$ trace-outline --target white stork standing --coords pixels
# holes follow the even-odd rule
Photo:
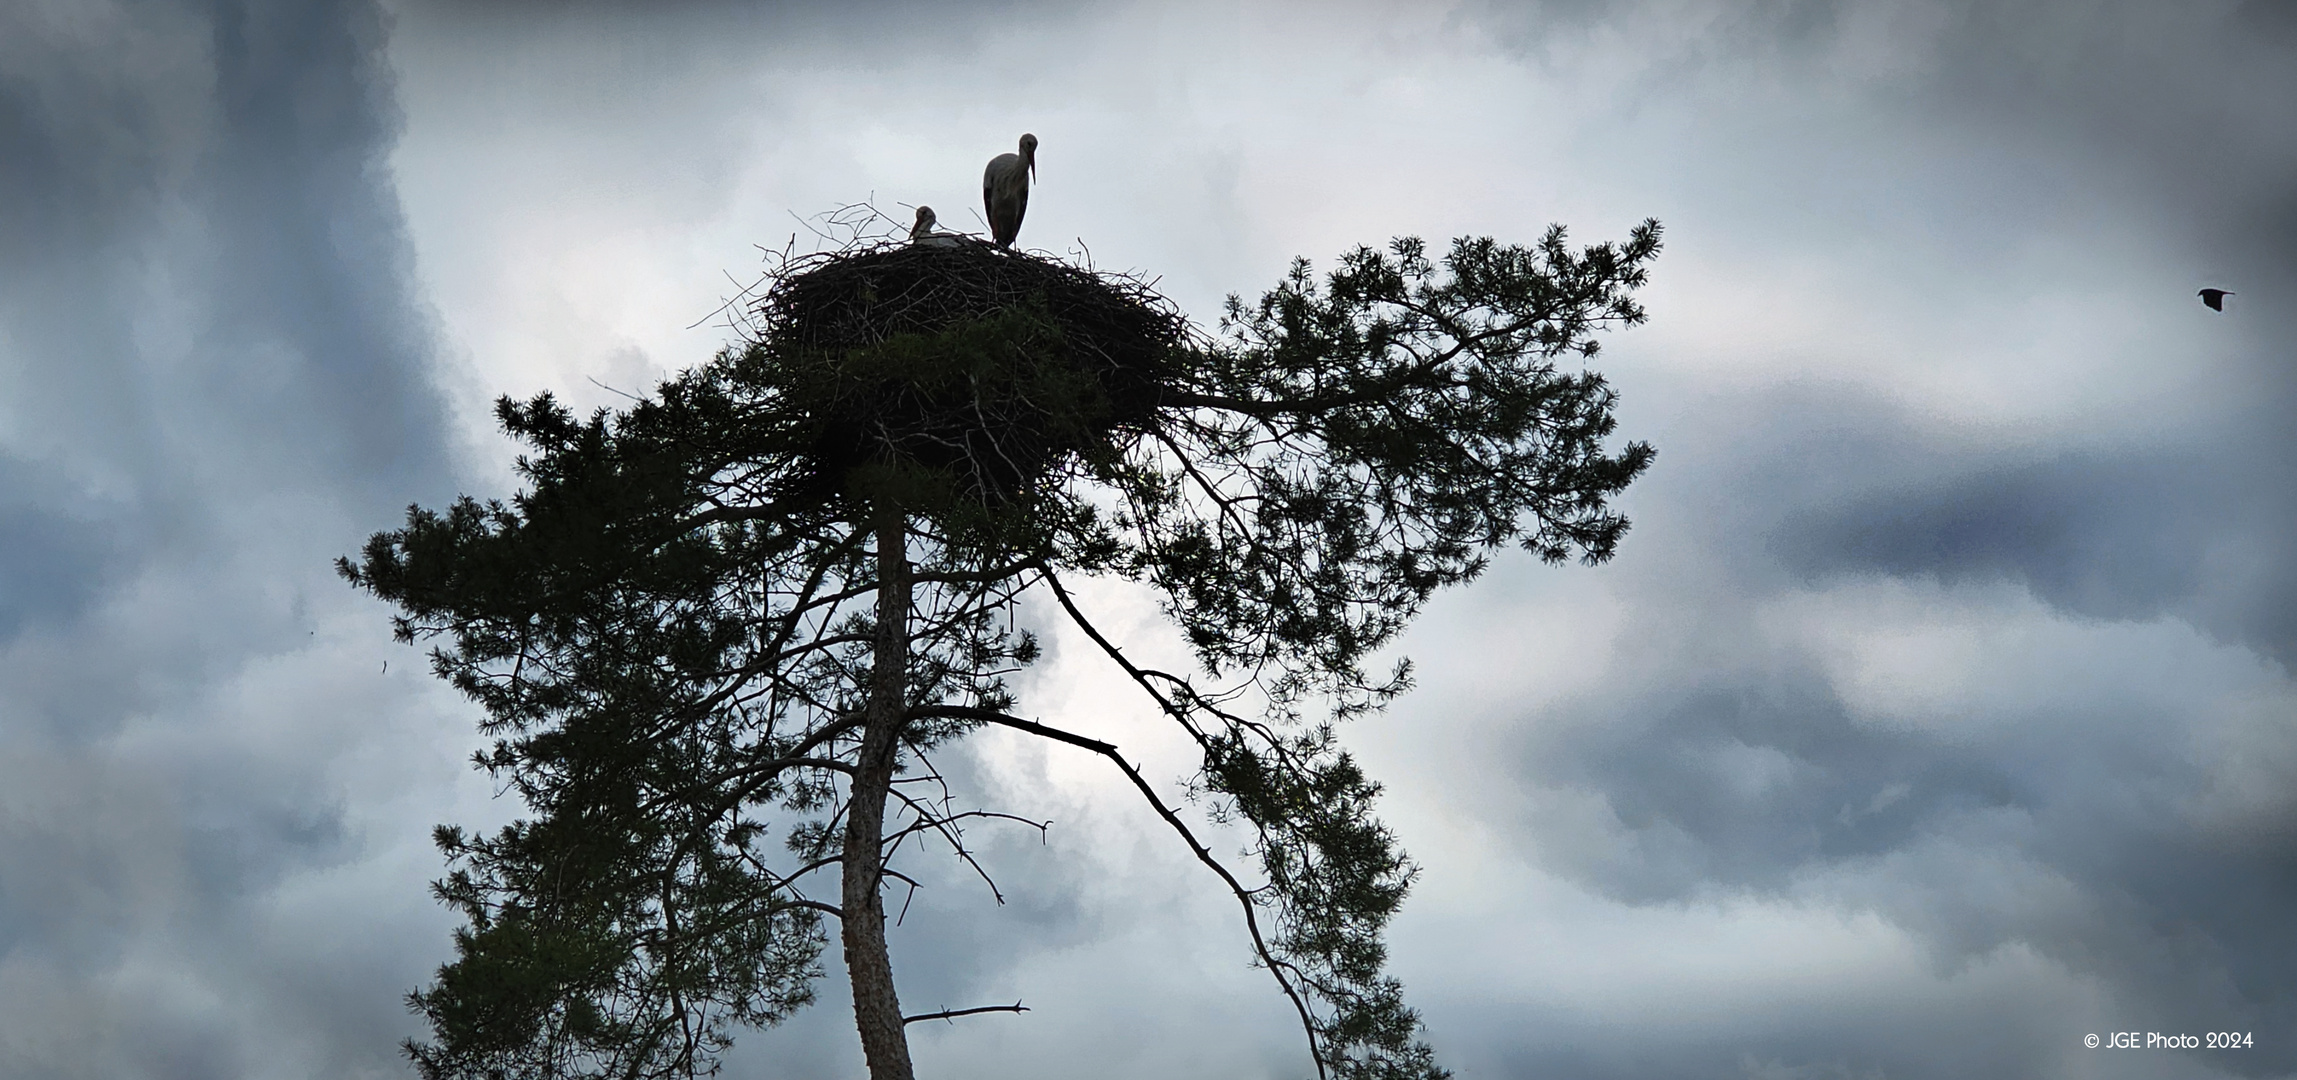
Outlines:
[[[995,243],[1001,248],[1009,248],[1015,240],[1025,212],[1030,182],[1034,175],[1034,155],[1039,140],[1032,134],[1023,134],[1019,142],[1019,152],[999,155],[991,160],[985,170],[983,188],[985,207]]]

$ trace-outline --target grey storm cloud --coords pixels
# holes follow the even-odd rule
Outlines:
[[[1923,109],[2088,170],[2164,220],[2168,233],[2208,253],[2201,261],[2262,294],[2241,328],[2206,327],[2246,338],[2247,392],[2205,422],[2159,433],[2146,446],[2076,447],[2030,460],[1940,462],[1939,473],[1903,487],[1878,488],[1798,522],[1791,558],[1810,570],[1869,568],[1896,574],[2008,574],[2070,613],[2099,618],[2142,618],[2170,611],[2297,667],[2297,487],[2297,303],[2297,170],[2297,15],[2287,5],[2249,2],[2205,8],[1941,5],[1943,28],[1920,45],[1936,67],[1904,88]],[[1822,49],[1854,12],[1911,5],[1802,3],[1753,7],[1805,49]],[[2171,352],[2156,359],[2169,367],[2191,362]]]
[[[123,555],[105,520],[114,509],[87,497],[34,463],[0,459],[0,550],[8,554],[0,563],[0,642],[28,629],[68,618],[88,604]]]
[[[2287,680],[2279,639],[2249,634],[2195,599],[2215,587],[2203,556],[2225,530],[2247,528],[2232,481],[2198,482],[2214,458],[2065,458],[1990,466],[1936,450],[1889,404],[1795,391],[1727,401],[1719,413],[1764,431],[1770,450],[1662,469],[1640,499],[1686,512],[1650,521],[1616,568],[1631,614],[1618,635],[1629,644],[1587,691],[1491,737],[1511,745],[1523,788],[1584,792],[1600,800],[1600,830],[1538,798],[1520,803],[1507,830],[1542,864],[1632,906],[1702,905],[1745,896],[1878,913],[1924,942],[1942,971],[1955,971],[2025,949],[2105,989],[2115,1016],[2141,1015],[2154,1030],[2284,1030],[2297,1021],[2297,926],[2297,807],[2285,769],[2226,814],[2197,809],[2225,792],[2227,761],[2193,752],[2222,722],[2227,698]],[[1795,596],[1865,584],[1955,595],[2016,620],[2022,595],[2081,624],[2129,625],[2142,674],[2121,681],[2135,691],[2053,692],[2047,688],[2106,674],[2113,661],[2093,660],[2086,675],[2050,669],[2051,656],[2005,661],[1999,677],[2037,690],[1928,698],[1907,719],[1877,718],[1843,686],[1829,626],[1778,614]],[[1753,1062],[1845,1063],[1798,1076],[2053,1074],[2065,1064],[2034,1047],[2068,1023],[2011,996],[1984,1010],[1915,1003],[1883,1016],[1850,1003],[1750,1023],[1726,1040],[1655,1039],[1643,1052],[1585,1055],[1582,1037],[1493,1049],[1495,1058],[1544,1076],[1755,1076]],[[2256,652],[2257,666],[2219,665],[2142,655],[2177,643],[2178,622]],[[2242,754],[2285,763],[2297,746],[2291,717],[2281,713],[2241,724]],[[2297,1054],[2263,1047],[2191,1075],[2280,1076],[2297,1067]],[[2236,611],[2284,613],[2269,594]],[[2279,584],[2276,566],[2231,587]]]
[[[124,473],[145,501],[170,500],[169,473],[204,457],[258,485],[281,481],[361,490],[388,507],[419,481],[444,475],[445,443],[426,371],[427,327],[408,291],[409,251],[383,164],[398,122],[381,50],[382,18],[371,6],[326,4],[154,5],[24,8],[12,17],[1,171],[10,346],[23,361],[9,377],[25,426]],[[156,442],[170,435],[213,443],[186,447]]]
[[[362,5],[66,5],[14,9],[0,82],[0,228],[11,241],[0,255],[0,308],[9,360],[4,374],[11,439],[0,452],[0,496],[10,508],[5,566],[12,605],[63,622],[141,575],[196,572],[195,563],[291,549],[312,562],[289,573],[325,570],[324,544],[356,541],[338,518],[347,508],[366,518],[450,489],[448,435],[431,377],[428,322],[409,289],[410,253],[381,161],[396,131],[378,11]],[[200,583],[227,613],[244,582]],[[228,627],[213,644],[221,653],[252,644]]]
[[[1991,578],[2014,579],[2057,608],[2087,618],[2122,620],[2176,614],[2221,637],[2247,645],[2297,671],[2297,570],[2288,539],[2297,535],[2297,471],[2285,430],[2156,451],[2071,451],[2037,462],[1963,463],[1960,470],[1920,484],[1869,491],[1835,506],[1809,508],[1778,530],[1775,548],[1786,565],[1816,576],[1874,572],[1955,581]]]
[[[2149,10],[2128,6],[1841,3],[1709,5],[1713,31],[1693,42],[1706,65],[1761,63],[1809,74],[1840,60],[1860,26],[1894,25],[1893,71],[1840,86],[1873,109],[2011,148],[2039,173],[2077,178],[2124,213],[2146,214],[2167,260],[2198,262],[2262,295],[2233,324],[2193,322],[2193,333],[2232,340],[2239,392],[2161,402],[2158,425],[1987,442],[1941,438],[1935,422],[1881,396],[1815,383],[1715,402],[1677,436],[1700,430],[1732,454],[1693,462],[1667,456],[1637,500],[1647,509],[1616,570],[1640,599],[1624,633],[1642,651],[1609,667],[1604,691],[1524,723],[1516,761],[1533,784],[1596,794],[1617,833],[1610,844],[1560,836],[1583,822],[1516,819],[1548,864],[1630,904],[1694,904],[1742,894],[1876,911],[1922,937],[1949,970],[2027,948],[2102,988],[2111,1016],[2142,1016],[2156,1029],[2286,1031],[2297,1019],[2297,804],[2282,766],[2231,815],[2196,811],[2229,788],[2227,761],[2194,754],[2222,722],[2225,672],[2160,668],[2158,692],[2123,699],[1981,700],[1941,729],[1877,723],[1845,699],[1818,629],[1780,651],[1714,645],[1759,637],[1767,609],[1791,594],[1885,583],[1962,595],[2024,594],[2079,626],[2186,627],[2260,658],[2246,685],[2285,685],[2297,659],[2297,282],[2297,21],[2283,4]],[[2137,1075],[2287,1076],[2297,1065],[2288,1046],[2172,1062],[2079,1064],[2033,1048],[2071,1025],[2037,1026],[2030,1003],[2008,1000],[1982,1014],[1913,1007],[1885,1018],[1834,1007],[1725,1038],[1609,1055],[1523,1045],[1498,1056],[1527,1073],[1570,1077],[2075,1075],[2128,1067]],[[1636,22],[1603,5],[1492,9],[1491,19],[1534,55],[1559,37]],[[2245,758],[2286,763],[2297,735],[2284,703],[2241,728]],[[1993,195],[2042,215],[2057,209],[2009,184]],[[2023,678],[2050,687],[2068,676],[2042,667]],[[2174,370],[2197,360],[2170,350],[2153,360]]]
[[[398,127],[380,10],[367,3],[172,2],[13,4],[0,18],[0,479],[0,881],[0,1072],[26,1077],[355,1075],[396,1069],[397,997],[413,970],[384,954],[394,941],[383,910],[313,933],[282,883],[347,862],[363,848],[313,733],[341,717],[343,666],[372,671],[336,624],[346,608],[327,563],[399,506],[453,491],[449,434],[433,380],[431,327],[410,286],[411,252],[384,165]],[[392,693],[369,693],[370,721],[394,712]]]

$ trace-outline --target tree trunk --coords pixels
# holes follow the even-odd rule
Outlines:
[[[898,510],[881,511],[877,525],[878,619],[873,675],[867,704],[863,740],[852,783],[842,850],[841,937],[854,1000],[855,1016],[871,1080],[912,1080],[912,1068],[887,948],[880,859],[884,812],[906,710],[907,623],[911,597],[910,567],[906,555],[906,521]]]

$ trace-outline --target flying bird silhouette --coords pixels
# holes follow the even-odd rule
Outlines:
[[[1019,152],[998,155],[989,162],[984,175],[983,190],[985,206],[995,243],[1001,248],[1009,248],[1015,240],[1025,212],[1029,186],[1034,174],[1034,154],[1039,140],[1032,134],[1023,134],[1019,142]]]
[[[2212,288],[2204,288],[2199,290],[2197,294],[2210,309],[2223,312],[2223,298],[2235,294],[2227,290]]]

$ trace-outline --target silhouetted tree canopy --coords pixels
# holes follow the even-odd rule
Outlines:
[[[1256,302],[1231,298],[1216,333],[1200,333],[1141,281],[977,245],[861,244],[777,265],[740,342],[623,411],[577,417],[548,395],[497,404],[499,422],[527,447],[516,497],[417,509],[340,566],[347,579],[395,605],[398,638],[432,643],[434,670],[483,707],[481,765],[524,801],[526,817],[491,835],[437,831],[452,868],[436,892],[464,916],[455,960],[411,1000],[433,1032],[408,1050],[426,1077],[663,1077],[708,1074],[738,1029],[774,1024],[811,1000],[827,919],[837,920],[874,1080],[910,1076],[883,930],[881,894],[903,844],[937,838],[970,862],[964,827],[1007,815],[954,802],[932,756],[977,727],[1002,725],[1106,758],[1238,899],[1254,952],[1298,1010],[1320,1076],[1441,1077],[1385,964],[1381,935],[1415,872],[1372,810],[1378,789],[1338,742],[1334,722],[1381,706],[1410,683],[1407,664],[1365,670],[1437,588],[1474,578],[1497,547],[1518,543],[1548,561],[1609,559],[1628,524],[1609,504],[1653,459],[1643,442],[1612,449],[1614,391],[1585,364],[1600,330],[1644,320],[1634,296],[1659,248],[1658,224],[1646,221],[1623,243],[1572,248],[1558,227],[1529,247],[1460,238],[1436,258],[1415,238],[1352,251],[1322,277],[1303,260]],[[1202,750],[1189,796],[1251,833],[1257,868],[1230,869],[1117,747],[1024,712],[1008,679],[1039,653],[1014,601],[1038,589]],[[1200,670],[1170,673],[1137,665],[1080,604],[1069,583],[1095,575],[1148,585],[1194,649]]]

